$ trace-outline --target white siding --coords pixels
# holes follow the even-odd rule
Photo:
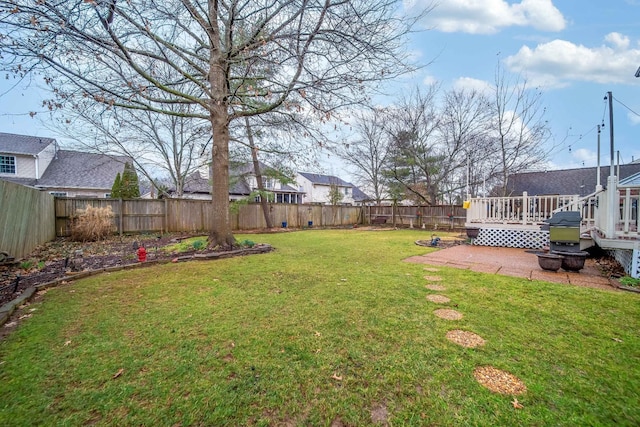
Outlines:
[[[38,171],[39,175],[35,178],[40,179],[51,162],[55,156],[56,150],[56,143],[51,143],[42,151],[38,154],[37,158],[38,166]]]

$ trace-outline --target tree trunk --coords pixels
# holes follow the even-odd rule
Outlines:
[[[219,246],[225,248],[232,247],[236,242],[231,229],[229,214],[229,132],[228,123],[226,115],[226,107],[222,106],[214,106],[211,115],[211,120],[213,131],[212,166],[212,208],[211,227],[209,233],[208,243],[210,247],[214,247]]]
[[[257,186],[260,193],[260,202],[267,228],[269,229],[273,228],[273,226],[269,212],[268,200],[267,199],[261,173],[257,152],[257,148],[254,143],[253,134],[250,125],[248,117],[245,117],[245,124],[246,124],[248,140],[251,150],[254,172],[257,182]]]
[[[220,30],[218,26],[218,2],[214,0],[209,0],[208,4],[209,10],[209,22],[210,26],[208,30],[211,42],[209,62],[209,82],[211,89],[210,112],[210,120],[212,127],[212,194],[212,211],[208,242],[209,247],[231,248],[236,242],[231,229],[229,214],[229,124],[227,74],[226,60],[222,54]]]

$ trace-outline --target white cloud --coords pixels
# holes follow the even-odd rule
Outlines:
[[[629,112],[628,111],[627,116],[632,125],[639,125],[640,123],[640,116],[637,115],[631,112]]]
[[[548,87],[560,87],[565,86],[574,81],[586,81],[604,84],[617,83],[638,83],[633,75],[640,61],[640,49],[629,48],[630,44],[629,38],[618,33],[611,33],[604,38],[606,43],[596,47],[589,47],[558,39],[547,43],[540,44],[532,49],[524,45],[516,54],[506,58],[505,63],[510,70],[526,74],[532,84]]]
[[[511,4],[504,0],[447,0],[439,3],[425,16],[424,23],[427,27],[444,32],[461,32],[475,34],[493,34],[504,28],[513,26],[530,27],[543,31],[559,31],[565,28],[566,22],[562,14],[553,4],[552,0],[523,0],[518,3]],[[430,7],[431,0],[404,0],[404,8],[408,10]]]
[[[483,80],[466,77],[462,77],[455,80],[452,85],[454,89],[459,90],[475,90],[482,93],[487,93],[491,92],[493,85],[488,82]]]
[[[423,84],[426,86],[431,86],[438,83],[438,81],[435,77],[431,75],[426,75],[423,80]]]
[[[605,36],[605,41],[612,45],[615,49],[620,50],[627,50],[629,46],[630,42],[629,36],[628,37],[616,32],[613,32]]]

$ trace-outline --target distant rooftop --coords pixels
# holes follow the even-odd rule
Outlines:
[[[34,155],[38,154],[50,144],[55,143],[55,139],[51,138],[30,136],[26,135],[20,135],[0,132],[0,153],[5,153],[27,155]]]

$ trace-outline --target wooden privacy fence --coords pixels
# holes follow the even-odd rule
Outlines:
[[[456,205],[433,205],[429,206],[365,206],[365,222],[369,224],[375,222],[375,218],[382,218],[386,219],[386,224],[394,224],[397,226],[407,226],[422,227],[423,224],[428,228],[464,228],[466,220],[466,211],[462,206]]]
[[[55,225],[54,197],[47,193],[28,187],[0,180],[0,251],[6,252],[17,259],[26,256],[37,246],[54,239],[56,234]]]
[[[69,236],[71,218],[78,214],[78,210],[84,209],[89,205],[96,208],[111,207],[114,214],[114,231],[121,233],[168,232],[206,232],[211,222],[211,201],[184,199],[164,199],[160,200],[140,199],[123,200],[112,199],[55,198],[55,228],[57,236]],[[281,227],[285,222],[287,227],[298,228],[306,227],[343,226],[363,223],[362,207],[317,205],[269,204],[269,214],[274,226]],[[260,204],[240,205],[237,212],[229,212],[233,230],[266,229],[266,224]]]

